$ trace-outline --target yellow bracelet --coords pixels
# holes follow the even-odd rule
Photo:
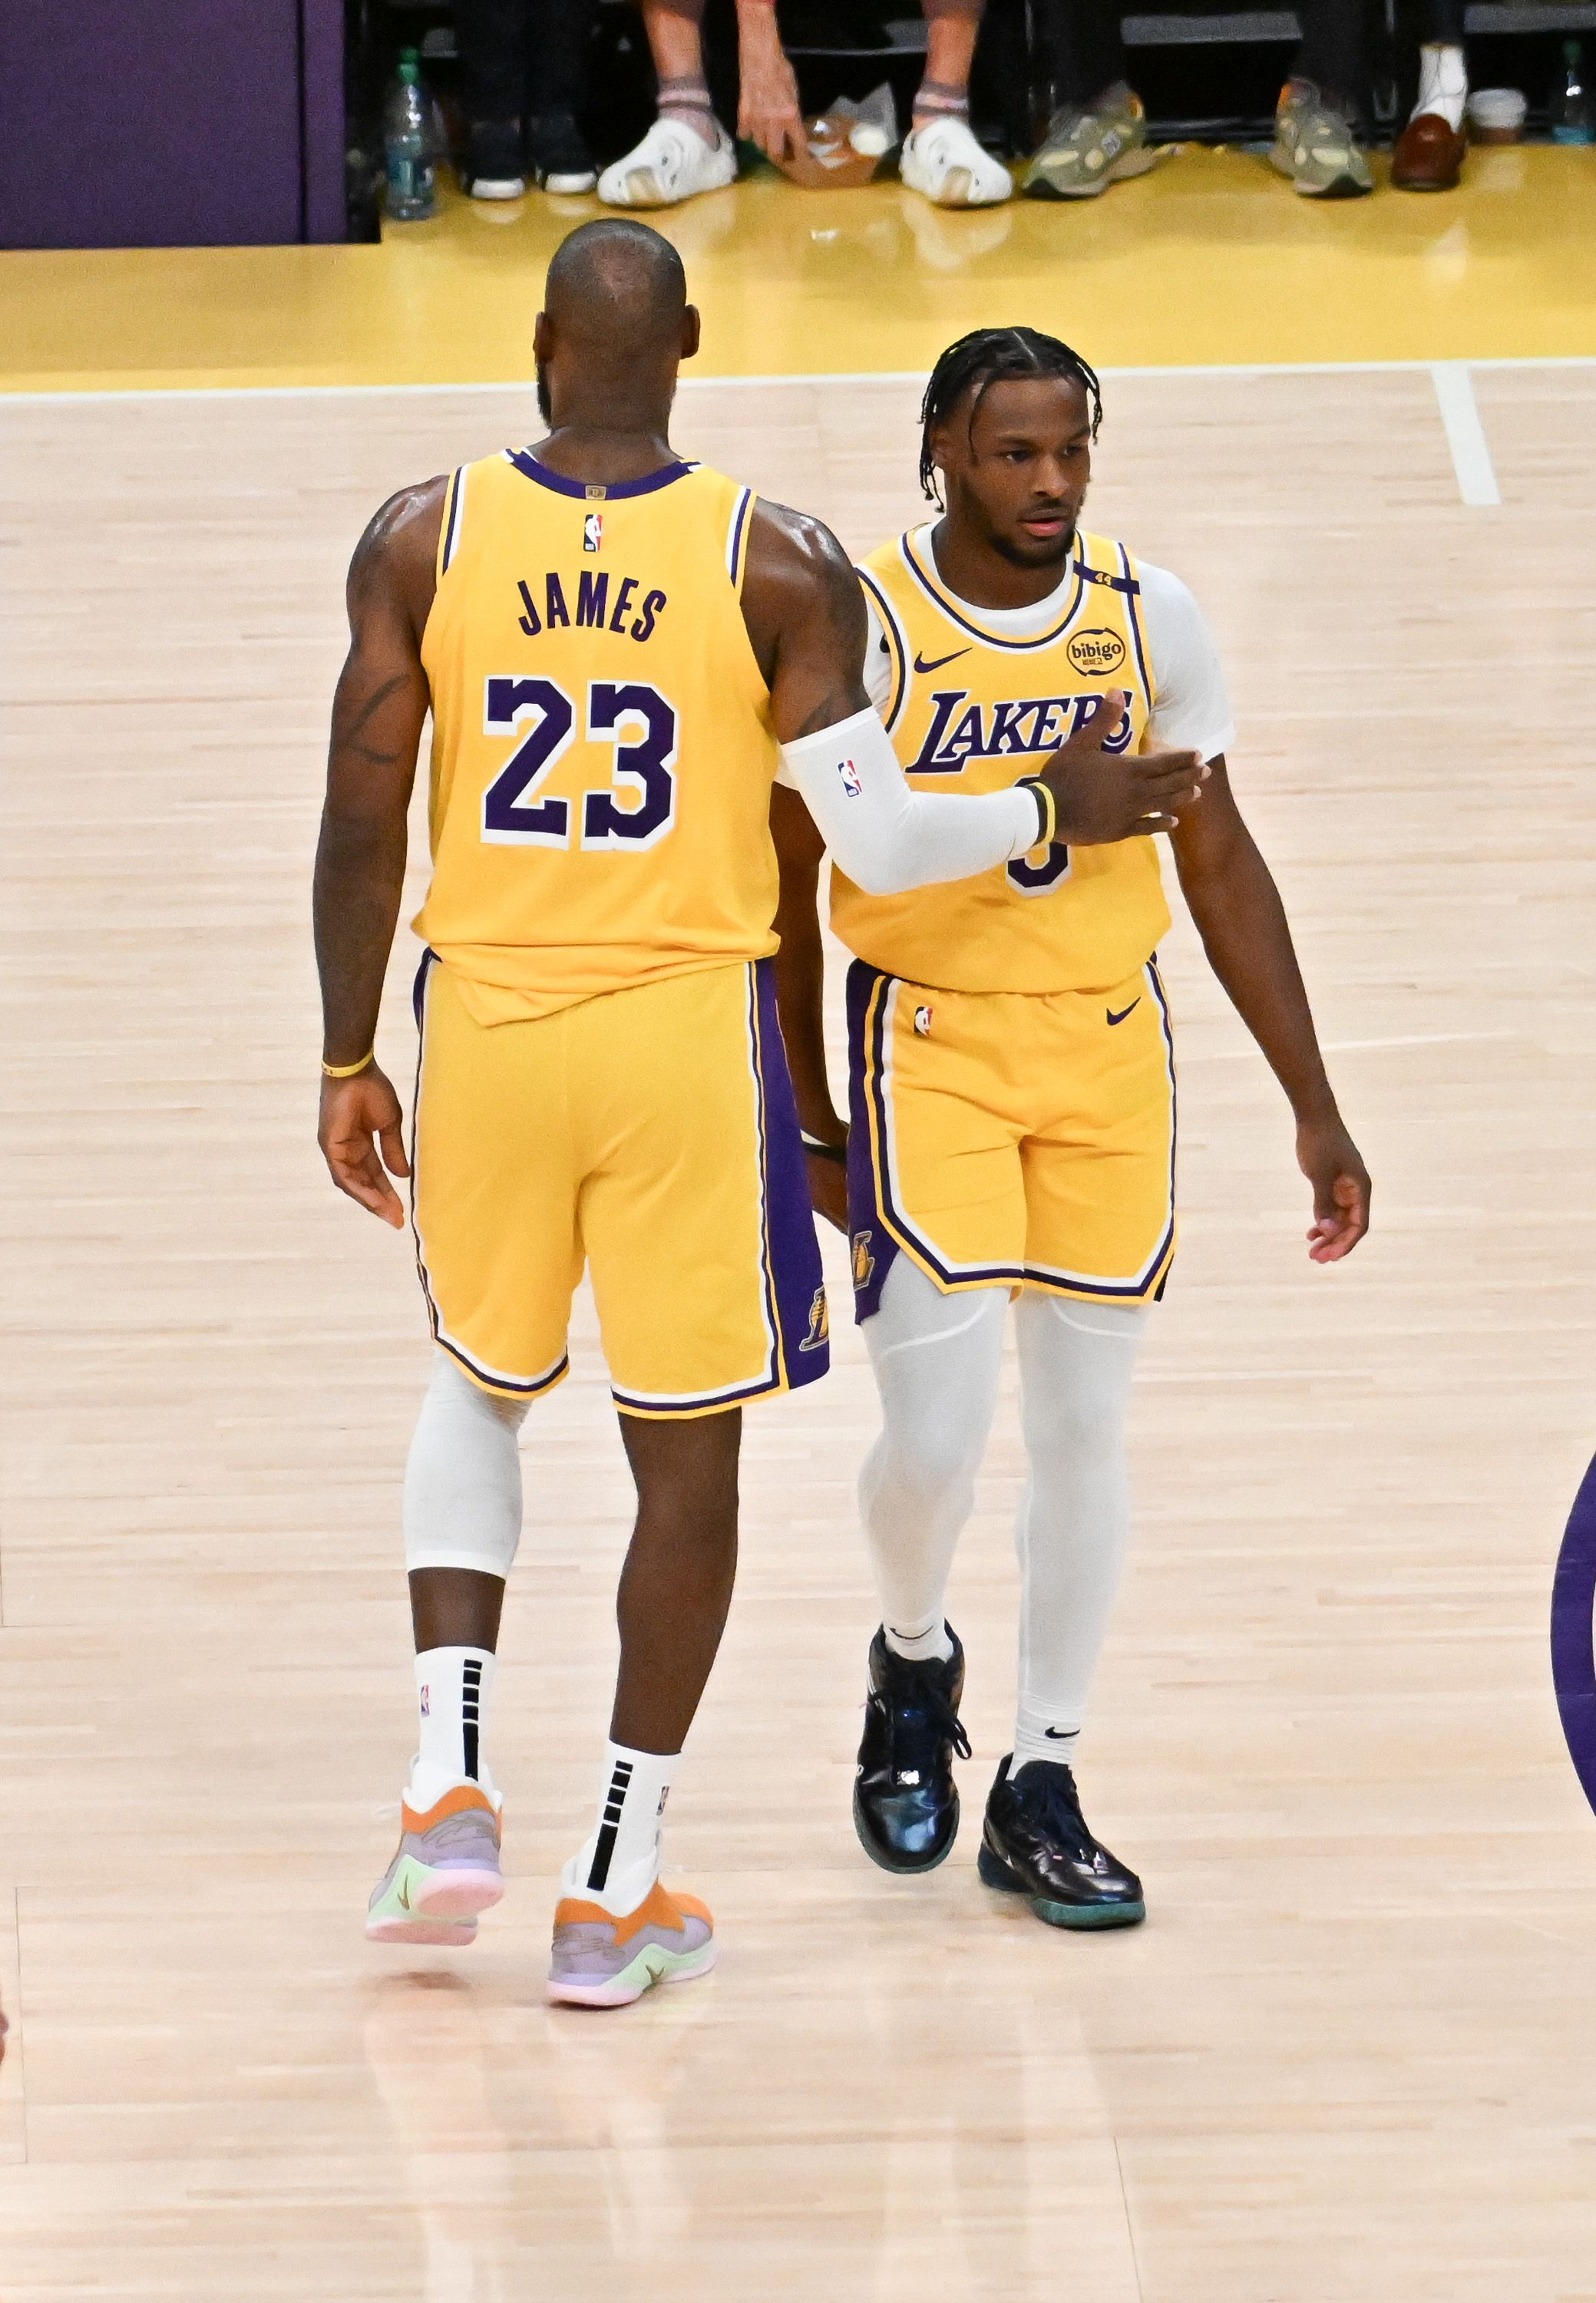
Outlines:
[[[358,1062],[348,1066],[336,1066],[323,1060],[322,1070],[325,1076],[334,1079],[344,1079],[351,1077],[367,1068],[375,1059],[375,1044],[368,1053]]]
[[[1038,845],[1049,847],[1056,843],[1057,825],[1057,807],[1053,794],[1049,787],[1038,778],[1026,778],[1022,780],[1040,796],[1043,806],[1044,825]]]

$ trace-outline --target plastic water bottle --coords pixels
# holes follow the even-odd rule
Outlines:
[[[407,221],[431,217],[436,211],[435,173],[432,154],[432,125],[420,80],[418,56],[413,48],[401,52],[397,76],[384,111],[384,139],[387,214],[395,220]]]
[[[1553,105],[1552,131],[1554,140],[1560,144],[1588,146],[1596,141],[1596,117],[1593,114],[1579,41],[1570,40],[1563,46],[1564,83],[1562,93]]]

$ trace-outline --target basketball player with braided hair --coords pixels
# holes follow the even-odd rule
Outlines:
[[[1344,1258],[1367,1229],[1370,1183],[1327,1081],[1279,895],[1232,797],[1224,755],[1234,738],[1222,674],[1198,607],[1178,579],[1079,525],[1102,401],[1093,368],[1060,340],[1018,326],[973,333],[943,353],[925,392],[921,477],[941,516],[875,551],[860,570],[871,611],[866,681],[913,789],[984,793],[1011,785],[1083,732],[1127,761],[1171,745],[1207,763],[1200,803],[1095,839],[1057,840],[963,882],[873,897],[832,865],[831,923],[849,950],[850,1124],[834,1113],[823,1066],[816,887],[821,843],[795,794],[777,792],[781,1010],[817,1209],[849,1233],[856,1299],[881,1397],[883,1426],[860,1474],[860,1506],[882,1613],[871,1649],[853,1813],[865,1852],[891,1871],[930,1870],[950,1852],[959,1817],[952,1760],[970,1751],[958,1716],[966,1662],[942,1603],[995,1407],[1009,1302],[1013,1296],[1028,1475],[1015,1532],[1021,1580],[1018,1717],[985,1809],[979,1874],[1056,1927],[1110,1928],[1145,1915],[1140,1879],[1096,1840],[1083,1816],[1073,1768],[1092,1677],[1119,1578],[1128,1515],[1123,1421],[1137,1346],[1174,1256],[1175,1089],[1170,1022],[1154,952],[1170,923],[1155,833],[1168,833],[1182,888],[1213,968],[1289,1099],[1313,1210],[1307,1253],[1320,1264]]]

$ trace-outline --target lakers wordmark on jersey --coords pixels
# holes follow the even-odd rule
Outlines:
[[[1034,774],[1110,689],[1129,695],[1128,716],[1111,748],[1138,752],[1144,746],[1155,698],[1138,603],[1136,565],[1119,544],[1077,532],[1064,603],[1051,628],[1023,640],[1003,632],[942,583],[928,538],[911,531],[870,555],[860,572],[893,656],[893,690],[885,717],[899,762],[916,789],[984,794]],[[889,896],[869,896],[840,873],[833,873],[831,915],[835,932],[857,956],[893,976],[953,990],[1050,993],[1118,986],[1145,962],[1170,922],[1154,841],[1150,838],[1075,849],[1056,845],[969,879]]]

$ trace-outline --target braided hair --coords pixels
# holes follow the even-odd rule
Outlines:
[[[919,472],[924,494],[939,503],[932,445],[932,432],[947,420],[965,392],[975,386],[969,414],[971,428],[986,392],[998,381],[1013,378],[1060,376],[1078,384],[1085,393],[1091,413],[1091,437],[1096,440],[1102,414],[1100,382],[1092,367],[1073,349],[1058,339],[1025,326],[974,330],[953,343],[939,358],[929,378],[920,409],[923,432]]]

